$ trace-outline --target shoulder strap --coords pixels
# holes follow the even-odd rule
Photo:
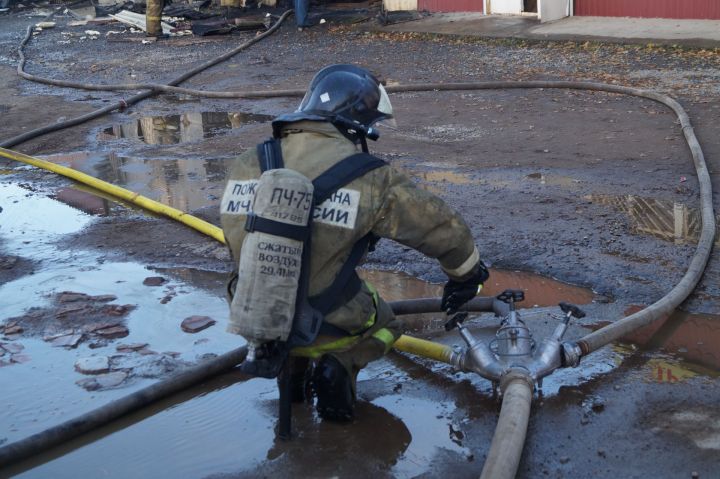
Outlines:
[[[369,233],[355,243],[349,255],[332,284],[321,293],[310,300],[313,306],[326,315],[338,307],[341,300],[357,293],[361,287],[361,281],[357,275],[355,269],[370,245],[374,242],[375,235]],[[345,158],[334,165],[316,178],[313,182],[315,187],[314,200],[315,204],[321,204],[341,187],[371,171],[386,164],[386,162],[367,153],[358,153]]]
[[[289,224],[257,216],[253,213],[247,215],[245,226],[245,230],[249,232],[257,231],[293,239],[303,241],[310,235],[310,226],[301,226]],[[274,138],[257,145],[257,155],[260,168],[262,172],[275,169],[283,168],[284,164],[280,141]]]
[[[329,198],[335,191],[372,170],[387,164],[385,161],[366,153],[357,153],[343,159],[318,176],[313,182],[314,188],[314,200],[315,204],[320,204]]]
[[[341,268],[333,283],[318,295],[310,298],[311,304],[325,315],[326,315],[338,308],[342,300],[354,296],[360,290],[362,283],[355,270],[366,251],[372,240],[374,235],[370,233],[359,240],[354,244],[350,254]]]

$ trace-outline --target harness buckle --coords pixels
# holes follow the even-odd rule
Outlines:
[[[254,213],[249,213],[246,220],[244,229],[249,232],[251,232],[255,231],[255,225],[257,217],[258,216]]]

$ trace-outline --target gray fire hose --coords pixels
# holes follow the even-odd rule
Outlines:
[[[516,474],[521,457],[525,440],[529,418],[534,387],[532,379],[525,373],[510,373],[502,379],[501,387],[503,398],[500,414],[489,452],[482,471],[481,479],[513,479]]]

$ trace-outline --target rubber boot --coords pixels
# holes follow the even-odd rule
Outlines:
[[[355,400],[352,388],[351,379],[347,371],[337,359],[329,355],[323,355],[316,366],[313,375],[313,388],[317,398],[316,408],[319,415],[323,420],[342,422],[351,421],[354,417],[354,404]]]

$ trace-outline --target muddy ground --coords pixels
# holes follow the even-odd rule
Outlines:
[[[385,131],[371,149],[457,208],[469,222],[483,257],[497,269],[533,272],[594,291],[589,326],[622,316],[629,306],[653,303],[679,281],[692,254],[697,231],[698,187],[691,158],[671,111],[650,101],[609,94],[557,90],[484,91],[407,93],[391,95],[399,127]],[[43,338],[70,340],[84,327],[83,349],[114,349],[107,370],[126,374],[109,378],[118,396],[233,344],[230,339],[160,341],[152,327],[132,336],[132,321],[158,314],[179,320],[196,313],[223,320],[222,277],[231,267],[224,247],[192,230],[123,205],[78,193],[68,180],[0,158],[4,202],[53,198],[93,216],[82,225],[45,235],[39,227],[28,241],[15,241],[24,231],[12,227],[0,240],[0,288],[13,298],[0,320],[9,344]],[[701,334],[692,344],[668,341],[683,326],[669,325],[640,351],[617,346],[593,366],[602,373],[583,375],[536,405],[519,477],[690,477],[694,471],[707,478],[719,469],[720,429],[710,420],[719,413],[717,314],[720,310],[720,262],[716,253],[699,287],[682,307],[684,320],[702,321]],[[373,21],[349,25],[333,21],[298,33],[289,23],[268,39],[186,82],[184,86],[213,90],[251,90],[304,88],[318,68],[331,63],[355,63],[367,67],[388,83],[557,79],[593,80],[656,89],[679,99],[689,112],[706,155],[717,199],[720,113],[719,56],[715,51],[665,47],[506,41],[386,32]],[[240,455],[244,466],[201,454],[176,477],[254,477],[296,472],[316,477],[419,476],[477,477],[491,436],[498,404],[484,382],[395,356],[378,364],[360,384],[365,418],[339,429],[321,425],[308,410],[298,411],[301,434],[328,463],[320,468],[293,446],[271,443],[273,385],[248,386],[239,397],[261,397],[258,447]],[[73,128],[24,143],[14,149],[68,165],[218,223],[218,203],[228,162],[270,134],[268,118],[293,109],[299,99],[214,100],[166,95]],[[184,37],[143,44],[141,37],[116,24],[91,26],[101,34],[94,40],[60,15],[57,26],[34,37],[26,49],[29,71],[37,75],[91,83],[164,82],[250,38],[252,33],[200,38]],[[2,139],[99,108],[132,94],[59,89],[20,80],[15,73],[16,47],[35,18],[26,10],[0,17],[0,111],[3,116]],[[402,272],[433,284],[445,279],[437,264],[399,245],[382,241],[365,268]],[[74,453],[25,472],[31,478],[66,470],[94,475],[81,453]],[[0,442],[19,439],[58,418],[41,417],[37,426],[19,420]],[[20,368],[34,364],[18,350],[15,361],[0,370],[20,382]],[[61,320],[69,304],[83,304],[74,330]],[[73,413],[96,404],[75,386]],[[223,410],[234,407],[226,385],[209,385],[209,391],[227,391],[219,403]],[[114,324],[106,322],[108,295],[118,295]],[[99,441],[90,446],[95,457],[121,447]],[[376,423],[388,430],[388,444],[373,444]],[[704,338],[715,347],[683,362]],[[154,123],[154,136],[136,137],[142,121]],[[177,130],[192,120],[204,122],[201,133]],[[112,327],[129,328],[131,336],[97,333]],[[221,427],[224,415],[212,419],[227,442],[234,433]],[[88,295],[63,302],[64,290]],[[142,284],[146,278],[165,277],[161,284]],[[210,425],[188,430],[210,435]],[[433,434],[449,438],[444,443],[426,439]],[[91,271],[94,279],[82,283],[82,271]],[[243,414],[258,415],[254,408],[243,405]],[[130,260],[138,269],[121,269]]]

